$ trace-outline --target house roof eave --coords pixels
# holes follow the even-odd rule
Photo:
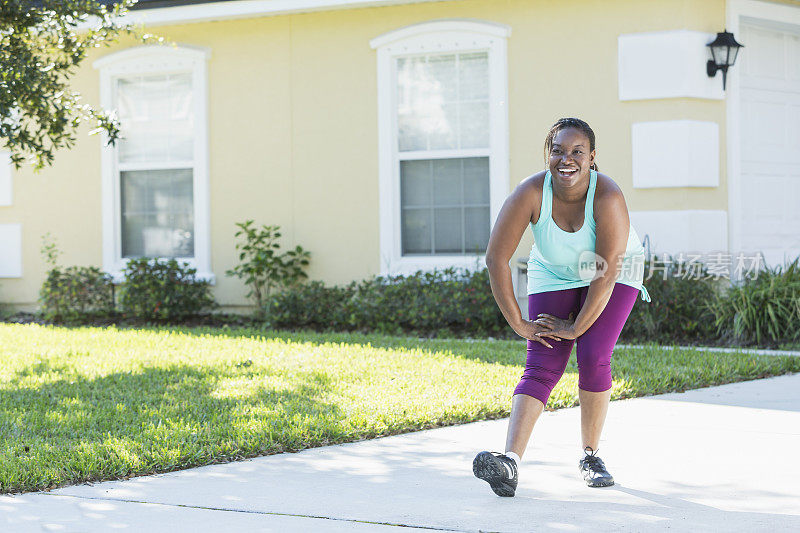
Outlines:
[[[148,26],[155,26],[204,22],[242,18],[270,16],[321,11],[418,3],[437,2],[445,0],[140,0],[124,18],[126,22]],[[104,0],[104,3],[112,4],[115,0]]]

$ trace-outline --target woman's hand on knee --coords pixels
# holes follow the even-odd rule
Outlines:
[[[533,321],[523,320],[518,326],[514,327],[515,332],[522,337],[530,340],[538,342],[551,349],[552,345],[547,342],[541,335],[548,332],[547,336],[555,340],[561,340],[558,336],[550,335],[549,329]]]
[[[543,337],[548,337],[558,339],[565,339],[569,340],[576,339],[577,335],[574,329],[574,321],[572,312],[567,319],[562,319],[546,313],[540,313],[533,322],[545,330],[538,334]]]

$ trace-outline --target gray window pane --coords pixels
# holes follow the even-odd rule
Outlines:
[[[194,219],[192,169],[126,171],[120,173],[121,187],[122,227],[122,257],[150,256],[155,257],[190,257],[194,255]]]
[[[431,160],[425,160],[415,161],[401,161],[400,166],[401,194],[401,204],[403,207],[414,206],[431,206]]]
[[[148,192],[154,207],[153,211],[155,214],[169,212],[171,211],[172,195],[172,189],[171,176],[165,172],[161,171],[151,172],[147,181]]]
[[[118,80],[116,93],[122,136],[118,144],[120,162],[142,162],[187,161],[193,159],[194,141],[194,128],[192,102],[192,79],[190,73],[125,78]]]
[[[488,100],[489,96],[488,54],[484,52],[482,53],[459,54],[459,87],[461,100]]]
[[[143,229],[151,225],[148,222],[148,215],[144,214],[130,214],[123,215],[122,228],[122,253],[123,257],[137,257],[145,255],[144,252]]]
[[[476,245],[480,254],[486,251],[489,233],[489,158],[485,157],[401,161],[401,188],[402,236],[403,254],[475,254]]]
[[[153,210],[153,206],[151,201],[152,196],[147,194],[146,185],[146,176],[139,173],[122,173],[126,174],[122,181],[122,203],[125,211],[129,214],[143,214]]]
[[[462,240],[462,223],[461,208],[442,208],[434,210],[434,222],[435,248],[434,253],[440,254],[445,253],[455,253],[459,254],[463,253]]]
[[[436,54],[397,59],[397,103],[398,147],[400,151],[430,150],[489,147],[489,116],[488,98],[489,94],[488,53],[481,52],[455,55],[451,54]]]
[[[191,178],[191,174],[189,174],[188,179],[175,179],[171,180],[170,210],[175,213],[193,213],[193,182]]]
[[[171,160],[186,161],[194,161],[194,139],[186,136],[181,137],[174,137],[170,139],[171,149]]]
[[[424,117],[421,121],[427,131],[429,140],[429,149],[433,150],[444,149],[454,149],[458,148],[458,103],[444,103],[436,108],[435,114]]]
[[[481,253],[485,252],[488,244],[489,235],[490,217],[489,207],[469,207],[464,209],[465,219],[465,253]]]
[[[194,254],[194,234],[193,215],[183,214],[176,214],[171,216],[168,229],[171,231],[171,239],[170,246],[175,257],[192,257]]]
[[[464,200],[465,204],[489,204],[489,157],[482,157],[480,158],[468,158],[463,160],[464,192]]]
[[[192,217],[185,215],[174,215],[166,213],[156,214],[124,215],[122,227],[123,235],[123,257],[189,257],[193,255],[193,230]]]
[[[402,254],[430,254],[432,249],[431,244],[431,210],[427,208],[421,209],[402,209]]]
[[[408,112],[398,116],[399,151],[427,150],[427,136],[423,130],[420,118],[412,112]]]
[[[453,102],[457,100],[458,96],[458,89],[455,82],[457,73],[456,66],[456,59],[455,55],[430,56],[427,63],[434,84],[432,88],[435,94],[441,98],[443,102]]]
[[[459,119],[460,129],[460,148],[483,148],[489,146],[489,103],[485,102],[473,102],[461,103],[459,109],[460,115]]]
[[[398,145],[400,151],[417,150],[427,150],[428,138],[428,132],[441,114],[440,106],[441,98],[437,99],[435,93],[436,85],[426,61],[425,57],[400,58],[397,63],[397,95]]]
[[[434,204],[438,206],[445,205],[462,205],[462,159],[442,159],[433,161],[433,188]]]
[[[398,104],[400,106],[404,105],[404,102],[407,102],[410,96],[407,94],[408,84],[404,82],[404,77],[407,76],[409,59],[405,58],[398,58],[396,64],[396,69],[398,78],[397,91]]]

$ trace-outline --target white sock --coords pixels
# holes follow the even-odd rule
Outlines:
[[[506,451],[505,454],[507,457],[512,458],[515,462],[519,470],[519,468],[521,462],[521,458],[514,452],[510,451]]]

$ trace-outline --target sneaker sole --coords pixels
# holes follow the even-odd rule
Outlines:
[[[493,491],[499,496],[506,497],[513,497],[516,489],[505,482],[505,467],[489,452],[481,452],[475,458],[473,462],[473,473],[478,478],[488,482]]]
[[[613,480],[613,479],[608,481],[588,482],[587,480],[587,486],[595,488],[599,488],[612,486],[615,484]]]

